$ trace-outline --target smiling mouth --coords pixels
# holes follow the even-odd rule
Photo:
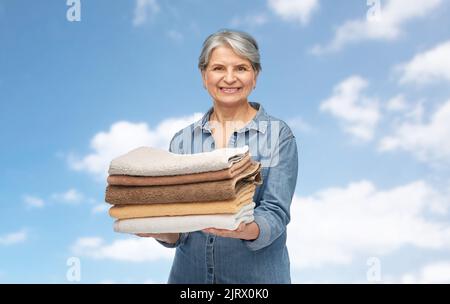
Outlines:
[[[233,94],[241,91],[243,89],[240,87],[220,87],[220,91],[227,94]]]

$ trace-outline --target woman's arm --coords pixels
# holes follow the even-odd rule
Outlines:
[[[275,165],[269,167],[267,176],[263,182],[260,203],[254,212],[255,221],[259,228],[259,234],[258,238],[252,241],[245,241],[250,250],[259,250],[269,245],[284,233],[290,220],[290,207],[294,193],[297,180],[298,168],[298,154],[296,141],[294,136],[290,130],[284,138],[280,139],[280,143],[278,147],[278,157]]]
[[[202,231],[224,237],[236,238],[248,241],[247,246],[252,250],[257,250],[265,247],[269,245],[285,231],[286,227],[290,220],[290,205],[294,194],[298,170],[298,156],[296,140],[292,133],[289,129],[280,141],[277,153],[273,153],[275,159],[269,168],[261,189],[262,193],[259,207],[255,208],[254,215],[255,220],[247,225],[243,223],[235,230],[228,230],[208,228]]]
[[[150,237],[154,238],[159,241],[169,244],[174,244],[179,240],[180,234],[178,233],[158,233],[160,234],[154,233],[140,233],[135,235],[142,237]]]

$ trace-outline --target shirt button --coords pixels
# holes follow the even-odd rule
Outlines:
[[[209,241],[209,243],[213,243],[214,239],[212,238],[210,238]]]
[[[213,268],[209,268],[208,271],[211,275],[213,272]]]

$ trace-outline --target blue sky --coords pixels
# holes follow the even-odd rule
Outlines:
[[[121,283],[166,282],[173,253],[150,240],[114,233],[104,198],[106,168],[112,158],[139,145],[147,145],[167,148],[171,135],[197,118],[211,106],[210,97],[202,86],[197,61],[203,40],[218,29],[229,28],[247,31],[260,43],[263,70],[250,100],[260,102],[269,113],[288,122],[296,135],[300,153],[300,170],[288,233],[293,283],[323,282],[450,282],[450,173],[450,2],[446,0],[380,0],[369,6],[362,0],[333,2],[320,0],[216,1],[187,0],[183,1],[146,0],[129,1],[81,0],[81,20],[69,22],[66,15],[69,8],[65,0],[49,1],[0,0],[0,128],[2,172],[0,179],[0,283],[67,283],[68,258],[79,258],[82,283],[116,282]]]

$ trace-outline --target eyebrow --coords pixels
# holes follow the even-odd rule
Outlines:
[[[250,66],[250,64],[243,62],[244,63],[239,63],[232,66]],[[216,62],[217,63],[212,63],[211,66],[221,65],[222,66],[226,66],[227,64]]]

